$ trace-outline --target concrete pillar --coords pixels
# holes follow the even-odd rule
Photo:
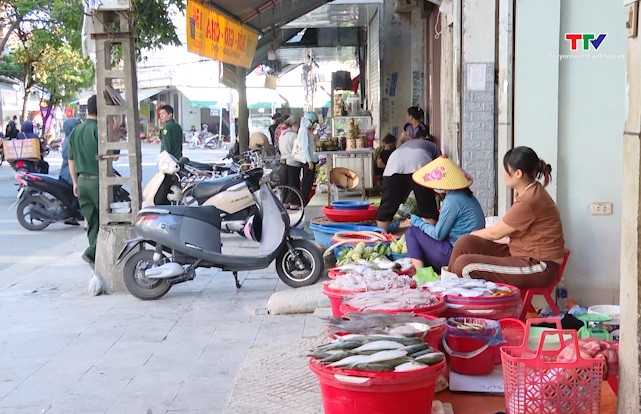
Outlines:
[[[247,105],[246,76],[245,70],[237,67],[237,84],[236,82],[239,97],[238,108],[238,128],[237,135],[238,133],[239,146],[241,153],[249,148],[249,134],[248,123],[249,111]]]
[[[636,413],[640,412],[641,369],[639,359],[639,350],[641,346],[641,309],[639,301],[641,294],[641,281],[639,277],[641,273],[641,246],[638,242],[641,238],[641,144],[641,56],[638,52],[641,42],[638,36],[627,40],[627,118],[625,122],[623,138],[622,232],[621,239],[621,269],[620,292],[621,319],[618,407],[618,414]]]
[[[496,157],[495,128],[496,41],[496,3],[483,0],[467,0],[463,2],[462,17],[462,78],[460,82],[462,93],[462,118],[463,127],[461,151],[462,167],[475,179],[472,189],[486,214],[494,215],[496,202]]]
[[[498,94],[498,121],[497,130],[498,134],[497,151],[499,158],[497,165],[497,214],[500,218],[506,213],[512,203],[513,193],[505,184],[501,178],[502,167],[500,164],[501,158],[513,145],[513,92],[514,88],[513,81],[514,49],[514,0],[499,0],[498,43]]]
[[[133,237],[133,225],[141,205],[141,184],[142,178],[140,132],[138,105],[135,47],[133,29],[129,22],[133,20],[128,12],[97,12],[99,23],[93,36],[96,43],[96,75],[99,145],[100,201],[100,228],[97,245],[95,273],[100,278],[105,292],[110,293],[124,290],[122,279],[122,266],[115,267],[117,256],[125,241]],[[131,201],[131,209],[128,214],[111,213],[110,204],[113,200],[113,188],[118,185],[124,186],[129,190]],[[129,162],[129,176],[117,177],[113,173],[114,151],[120,151],[120,156]],[[125,141],[120,141],[117,130],[123,116],[126,120],[129,138]],[[112,52],[117,46],[121,49],[123,63],[121,67],[112,64]],[[121,82],[124,86],[126,101],[122,101],[113,88],[114,81]]]

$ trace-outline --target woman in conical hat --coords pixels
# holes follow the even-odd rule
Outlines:
[[[478,201],[469,188],[473,181],[471,177],[444,155],[429,163],[413,174],[412,178],[419,185],[439,191],[444,191],[446,195],[442,204],[438,222],[434,225],[413,214],[410,220],[411,226],[406,233],[406,240],[409,256],[417,269],[430,266],[440,274],[442,266],[447,266],[455,243],[458,238],[473,231],[484,228],[485,220],[483,211]]]

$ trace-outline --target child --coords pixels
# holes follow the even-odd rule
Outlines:
[[[390,156],[395,149],[395,144],[396,138],[391,134],[387,134],[383,139],[383,146],[378,148],[375,155],[375,166],[374,168],[376,176],[381,177],[382,177],[385,167]]]

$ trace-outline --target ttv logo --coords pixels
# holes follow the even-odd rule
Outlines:
[[[582,46],[582,50],[587,51],[590,49],[590,43],[595,50],[599,50],[598,49],[606,38],[607,34],[599,34],[598,36],[594,34],[565,33],[565,39],[571,42],[571,50],[575,51],[579,48],[579,44],[583,45]]]

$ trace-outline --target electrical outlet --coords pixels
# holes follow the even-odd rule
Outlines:
[[[613,203],[609,202],[594,202],[590,204],[590,211],[591,215],[612,215],[613,213]]]

